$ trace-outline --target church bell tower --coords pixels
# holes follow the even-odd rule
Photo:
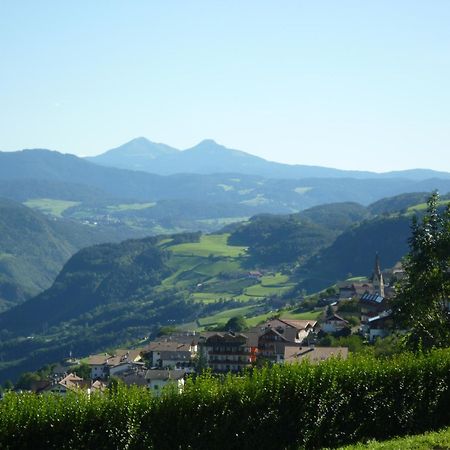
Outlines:
[[[372,278],[373,287],[375,292],[376,293],[383,297],[384,297],[384,282],[383,277],[380,266],[380,262],[378,253],[376,253],[374,272]]]

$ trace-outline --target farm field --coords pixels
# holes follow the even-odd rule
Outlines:
[[[283,314],[283,318],[289,319],[306,320],[318,320],[323,313],[323,309],[318,311],[312,310],[313,311],[309,311],[298,313],[287,311]]]
[[[219,235],[202,235],[199,242],[193,242],[171,245],[171,239],[164,239],[159,245],[172,253],[167,264],[174,272],[162,282],[161,289],[173,288],[187,291],[196,303],[211,303],[226,300],[237,300],[242,302],[259,300],[274,295],[279,295],[285,293],[295,285],[288,276],[280,273],[265,274],[256,278],[250,275],[251,270],[246,265],[248,258],[246,247],[227,245],[228,234]]]
[[[24,205],[31,208],[36,209],[44,213],[56,216],[57,217],[62,217],[63,213],[68,209],[72,207],[77,206],[81,202],[52,199],[46,198],[40,198],[38,199],[31,199],[24,202]]]
[[[215,326],[220,324],[224,324],[231,318],[235,316],[245,316],[252,313],[254,311],[258,309],[258,305],[251,306],[246,306],[238,308],[229,309],[213,315],[198,319],[199,330],[203,329],[209,326]]]
[[[265,309],[263,304],[255,304],[257,305],[246,306],[230,309],[210,316],[204,317],[198,320],[196,330],[201,331],[207,327],[223,325],[232,317],[237,316],[241,316],[245,317],[248,326],[251,327],[255,326],[276,315],[283,319],[313,320],[317,320],[324,311],[309,311],[302,313],[293,313],[292,310],[270,311],[260,313],[261,309]]]
[[[231,246],[227,244],[227,240],[230,234],[221,234],[219,235],[202,235],[199,242],[178,244],[170,247],[170,250],[174,253],[180,255],[197,256],[208,257],[209,255],[235,257],[244,256],[248,248],[240,246]]]

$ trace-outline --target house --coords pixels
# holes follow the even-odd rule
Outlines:
[[[136,368],[144,367],[144,362],[140,361],[135,361],[125,360],[114,366],[109,366],[109,376],[117,376],[121,373],[126,372],[128,372]]]
[[[368,322],[370,318],[378,316],[379,314],[387,309],[387,303],[386,299],[378,294],[371,294],[367,293],[360,297],[359,301],[361,318],[361,329],[366,332]]]
[[[240,333],[227,332],[225,333],[215,333],[204,340],[203,347],[207,365],[215,372],[238,372],[247,367],[251,367],[256,361],[258,349],[258,334],[254,332]]]
[[[310,361],[312,363],[318,363],[332,357],[338,357],[344,359],[348,357],[348,347],[324,347],[302,346],[286,346],[284,358],[285,363],[297,363],[306,360]]]
[[[184,386],[185,379],[187,372],[183,370],[157,369],[147,370],[133,370],[129,372],[120,374],[119,377],[125,384],[129,386],[134,385],[148,388],[157,395],[159,395],[164,387],[169,384],[174,384],[180,392]]]
[[[339,302],[340,298],[339,295],[334,295],[332,296],[321,298],[318,300],[317,305],[320,307],[322,307],[330,305],[335,305]]]
[[[197,353],[197,344],[191,343],[182,343],[171,341],[159,341],[157,342],[152,342],[141,351],[142,356],[147,358],[153,368],[184,368],[193,371],[195,357]]]
[[[91,370],[91,379],[105,379],[109,375],[107,363],[108,359],[113,357],[107,353],[102,353],[100,354],[92,355],[88,357],[87,363]]]
[[[392,316],[392,312],[389,310],[381,312],[379,315],[369,318],[367,325],[369,341],[374,342],[377,338],[381,338],[385,337],[389,335],[392,329],[393,323]]]
[[[285,346],[292,345],[292,342],[281,332],[274,328],[267,328],[258,338],[258,359],[266,360],[275,363],[283,362],[284,358]]]
[[[349,327],[349,322],[337,314],[333,314],[327,317],[322,325],[322,330],[327,333],[339,333],[343,331],[345,329]]]
[[[184,388],[185,379],[186,373],[184,370],[160,370],[147,370],[144,377],[145,377],[147,387],[153,392],[157,395],[159,395],[162,389],[167,385],[172,384],[177,387],[179,392]]]
[[[320,327],[317,321],[313,320],[304,320],[282,319],[276,318],[278,319],[273,319],[266,322],[260,327],[261,331],[269,329],[275,329],[286,338],[289,342],[301,343],[309,338],[311,334],[317,334]]]
[[[90,380],[84,380],[78,376],[71,373],[59,381],[51,383],[45,388],[39,391],[39,393],[51,393],[65,396],[69,392],[77,392],[84,391],[90,394],[94,390],[102,391],[105,389],[106,385],[100,381],[93,382]]]
[[[106,379],[111,375],[130,368],[130,367],[141,360],[141,349],[127,350],[129,349],[117,349],[113,355],[106,353],[99,354],[90,356],[87,361],[87,363],[91,369],[91,379],[95,380],[98,379]]]

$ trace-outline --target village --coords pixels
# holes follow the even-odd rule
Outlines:
[[[245,370],[270,364],[291,364],[306,360],[312,363],[317,363],[332,357],[346,359],[350,353],[348,347],[320,345],[322,336],[348,336],[353,332],[364,338],[367,343],[373,343],[376,339],[385,337],[391,332],[392,322],[389,301],[395,294],[394,287],[385,282],[377,254],[373,274],[369,279],[350,283],[342,283],[335,295],[321,299],[321,304],[326,306],[322,320],[298,320],[276,317],[271,318],[261,324],[243,331],[176,331],[163,334],[139,347],[131,349],[118,349],[113,352],[91,355],[81,361],[85,370],[82,377],[71,370],[80,360],[71,358],[53,367],[50,376],[46,379],[33,382],[30,387],[31,391],[39,394],[50,393],[65,395],[70,391],[103,392],[114,379],[129,386],[134,385],[148,388],[156,395],[160,394],[165,386],[171,385],[182,391],[187,376],[207,369],[216,374],[231,373],[237,374]],[[339,314],[339,305],[349,301],[356,302],[360,323],[355,327]],[[400,280],[404,272],[398,263],[389,273]]]

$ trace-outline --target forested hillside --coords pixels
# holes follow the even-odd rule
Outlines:
[[[123,234],[114,229],[93,227],[55,217],[50,217],[11,200],[0,199],[0,310],[10,307],[27,299],[50,287],[65,262],[79,249],[97,243],[109,241],[116,241],[122,238]]]
[[[313,256],[298,269],[298,273],[300,280],[300,286],[309,292],[322,289],[340,280],[353,276],[370,275],[373,268],[373,257],[377,252],[381,257],[384,267],[391,267],[403,257],[407,252],[410,233],[411,218],[407,216],[397,216],[395,217],[377,218],[362,223],[358,226],[352,228],[338,236],[334,243]]]

